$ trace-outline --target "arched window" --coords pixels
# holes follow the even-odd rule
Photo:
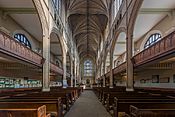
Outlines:
[[[156,34],[153,34],[149,37],[144,46],[144,50],[145,49],[149,47],[153,44],[157,42],[161,39],[161,35],[158,33],[154,33]]]
[[[87,59],[84,63],[84,76],[92,76],[93,74],[93,66],[92,61],[88,60]]]
[[[29,41],[25,35],[23,34],[18,33],[14,35],[14,38],[19,42],[23,44],[27,47],[31,49],[31,45]]]

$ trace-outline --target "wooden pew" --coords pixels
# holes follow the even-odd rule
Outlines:
[[[123,98],[119,99],[115,98],[115,103],[113,108],[114,110],[114,117],[118,117],[119,112],[123,112],[127,113],[131,112],[129,110],[130,105],[141,106],[145,105],[143,106],[147,107],[145,106],[149,107],[153,105],[164,105],[169,106],[170,103],[174,105],[175,105],[175,100],[173,99],[162,99],[164,100],[160,99],[150,99],[152,98],[148,99],[141,99],[137,98],[139,99],[133,99],[135,98],[131,99],[127,98],[129,99],[121,99]]]
[[[11,95],[11,93],[8,94],[11,96],[4,97],[0,99],[7,98],[12,98],[10,99],[19,98],[19,99],[22,98],[28,99],[31,98],[29,99],[36,98],[56,98],[60,97],[62,98],[62,102],[63,102],[65,106],[63,106],[67,109],[65,110],[68,111],[73,103],[73,97],[74,99],[73,95],[73,91],[71,90],[64,90],[60,89],[59,91],[62,91],[60,92],[59,93],[57,89],[57,91],[45,92],[36,92],[36,90],[33,94],[32,92],[23,94],[18,94],[14,93],[17,95]]]
[[[104,104],[106,107],[108,112],[110,109],[110,104],[112,107],[113,102],[114,104],[114,99],[115,97],[120,98],[128,99],[129,98],[138,98],[136,99],[141,98],[151,98],[151,100],[153,96],[151,96],[145,93],[130,92],[110,92],[110,94],[109,92],[107,96],[104,100]],[[159,98],[163,98],[163,99],[167,97],[154,96],[154,98],[158,97]]]
[[[127,92],[126,93],[125,88],[118,88],[112,89],[100,87],[96,87],[95,86],[94,91],[98,97],[99,96],[103,104],[107,104],[105,105],[108,111],[110,110],[110,109],[110,105],[113,106],[111,109],[115,110],[114,111],[114,117],[118,117],[119,112],[122,112],[129,113],[129,106],[132,104],[137,105],[135,106],[144,105],[146,104],[147,107],[149,107],[152,105],[163,105],[165,106],[171,103],[174,105],[175,105],[175,100],[172,98],[170,98],[175,96],[171,96],[167,97],[167,96],[171,91],[168,90],[167,92],[161,91],[157,89],[153,90],[154,91],[149,91],[141,89],[137,89],[133,92]],[[125,117],[128,116],[128,117],[131,115],[127,114],[126,113]],[[114,97],[116,97],[115,99],[114,101]],[[173,95],[175,94],[170,93]],[[149,116],[144,116],[147,117]]]
[[[72,104],[72,101],[70,96],[69,93],[59,92],[40,92],[38,93],[25,95],[19,96],[13,96],[7,99],[53,99],[57,100],[59,96],[60,98],[61,96],[62,103],[64,104],[64,108],[65,108],[67,112],[69,110]]]
[[[61,96],[62,100],[61,104],[57,104],[57,105],[61,105],[61,112],[58,112],[62,114],[58,116],[62,117],[63,106],[62,104],[63,102],[66,106],[66,111],[68,111],[70,107],[70,103],[71,105],[74,99],[74,102],[77,97],[78,99],[78,97],[82,91],[82,88],[72,88],[64,89],[60,88],[56,89],[55,88],[48,92],[41,92],[40,93],[41,89],[29,89],[24,91],[23,89],[18,90],[12,89],[14,90],[4,90],[0,95],[4,96],[5,97],[0,97],[0,102],[18,102],[20,101],[34,103],[41,103],[46,102],[46,106],[48,106],[49,104],[49,102],[56,101],[57,101],[59,96],[60,98]],[[51,107],[49,105],[49,110]],[[48,110],[47,108],[47,112],[49,112]],[[53,115],[51,114],[52,115],[47,115],[49,116]],[[55,112],[59,113],[56,111],[55,111]],[[41,102],[38,102],[39,101]]]
[[[57,92],[62,91],[73,91],[74,97],[76,100],[80,95],[82,91],[83,93],[83,88],[81,87],[69,87],[65,88],[59,87],[51,87],[51,91],[59,91]]]
[[[101,101],[103,102],[105,98],[109,92],[126,92],[125,89],[125,87],[115,87],[111,89],[112,88],[106,87],[94,87],[94,90],[97,95],[97,96],[100,100]]]
[[[4,89],[0,90],[0,99],[6,98],[17,95],[23,95],[37,92],[41,91],[41,89],[35,88],[37,89],[33,88],[35,89],[29,88],[21,88],[23,89],[20,88],[18,89]]]
[[[4,106],[2,105],[1,104],[0,111],[0,117],[46,117],[46,107],[45,105],[38,107],[40,106],[33,108],[35,107],[29,108],[21,108],[17,106],[17,103],[15,108],[10,108],[10,106],[9,104],[7,108],[1,106]]]
[[[61,98],[56,99],[58,100],[54,99],[6,99],[0,100],[0,108],[8,108],[6,109],[11,108],[32,108],[44,105],[46,105],[46,109],[47,113],[55,113],[56,117],[61,117],[63,116],[62,109]]]
[[[130,105],[130,116],[133,117],[175,117],[175,104],[173,103],[170,103],[166,104],[156,104],[148,106],[146,105],[138,105],[136,106]]]

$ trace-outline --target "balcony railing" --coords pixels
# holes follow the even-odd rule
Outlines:
[[[61,75],[63,75],[63,69],[59,67],[57,67],[59,66],[51,62],[50,65],[50,67],[51,71],[52,71]]]
[[[15,40],[15,39],[1,31],[0,32],[0,52],[1,52],[7,55],[14,57],[18,59],[20,59],[24,61],[28,62],[34,65],[38,65],[36,66],[42,67],[42,56],[41,56],[37,53],[33,51],[21,43]]]
[[[0,52],[1,52],[12,57],[14,57],[20,60],[31,63],[32,64],[37,66],[42,67],[42,60],[43,60],[42,56],[30,49],[21,43],[15,40],[15,39],[1,31],[0,32]],[[55,72],[59,74],[63,75],[63,69],[62,69],[55,64],[54,63],[50,63],[51,71]],[[67,73],[67,76],[70,77],[70,75],[71,74]]]
[[[167,36],[161,39],[161,40],[147,48],[139,53],[133,57],[134,65],[134,67],[137,67],[138,66],[154,60],[158,59],[167,55],[169,55],[175,52],[175,31],[173,32]],[[125,62],[121,64],[120,65],[113,69],[113,74],[116,74],[126,70],[126,62]],[[106,77],[110,76],[109,75],[109,71],[107,74],[106,72]]]
[[[105,76],[106,78],[110,77],[110,71],[106,73]]]
[[[61,68],[57,65],[51,62],[50,65],[50,67],[51,71],[61,75],[63,75],[63,71],[64,72],[62,68]],[[70,73],[67,72],[66,75],[68,77],[72,76],[70,74]]]
[[[141,52],[134,56],[134,64],[135,62],[134,66],[136,66],[144,64],[151,61],[162,57],[170,54],[174,52],[175,50],[175,32],[172,32],[172,33],[165,37],[161,39],[161,40],[154,44],[149,47]]]
[[[70,78],[71,74],[70,76],[70,72],[69,74],[67,71],[66,76]]]
[[[123,63],[113,69],[113,74],[116,74],[126,70],[126,62],[123,62]]]

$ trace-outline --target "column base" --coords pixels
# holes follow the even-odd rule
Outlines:
[[[42,92],[49,92],[50,90],[50,88],[42,88]]]
[[[130,92],[134,91],[134,88],[126,88],[127,93],[128,92]]]
[[[105,87],[107,86],[102,86]]]
[[[113,86],[108,87],[111,88],[113,88]]]

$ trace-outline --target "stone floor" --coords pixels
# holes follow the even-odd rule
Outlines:
[[[69,112],[64,116],[66,117],[111,117],[110,115],[99,101],[93,91],[89,90],[85,90],[81,95],[76,101],[74,104],[71,108]]]

